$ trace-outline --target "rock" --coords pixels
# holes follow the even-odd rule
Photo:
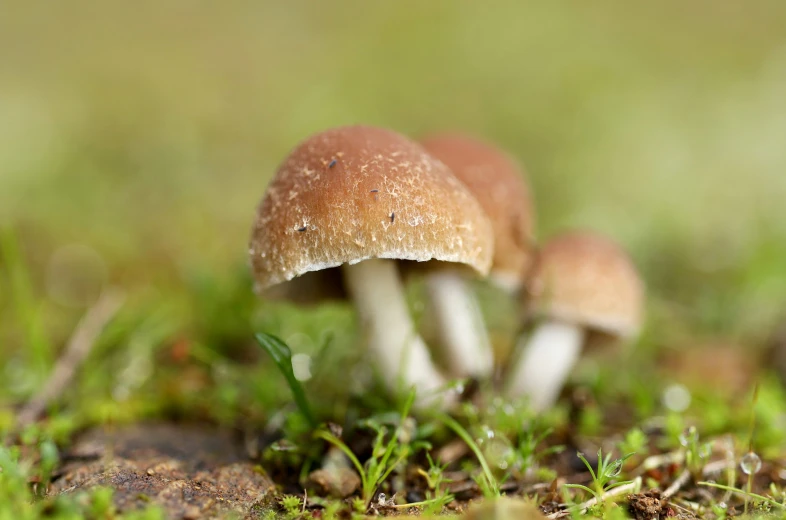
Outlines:
[[[361,481],[359,476],[353,469],[344,467],[336,467],[329,469],[321,469],[313,471],[309,474],[308,481],[309,485],[321,494],[326,494],[336,498],[345,498],[351,495],[360,487]]]
[[[487,500],[480,503],[473,504],[462,518],[465,520],[544,520],[546,518],[537,506],[523,501],[507,498],[501,498],[496,500]]]

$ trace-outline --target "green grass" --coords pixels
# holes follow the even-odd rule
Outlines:
[[[456,420],[447,415],[439,415],[438,420],[444,424],[456,434],[461,440],[465,442],[470,449],[480,465],[482,471],[476,479],[485,497],[493,499],[501,496],[499,481],[492,471],[487,461],[485,456],[475,441],[469,434],[466,429],[459,424]]]
[[[361,480],[361,492],[360,497],[365,507],[369,507],[374,496],[378,489],[387,479],[394,470],[401,469],[401,465],[414,454],[416,445],[402,439],[406,434],[404,427],[415,398],[415,393],[411,392],[398,419],[398,423],[392,432],[385,426],[371,419],[366,421],[366,425],[375,431],[373,445],[369,459],[363,465],[348,446],[336,435],[327,429],[320,429],[315,432],[315,437],[323,440],[339,448],[348,458],[357,470]]]
[[[609,452],[604,456],[600,448],[597,454],[597,466],[594,470],[592,465],[581,452],[577,454],[579,458],[587,468],[592,478],[591,487],[579,484],[567,484],[563,487],[570,489],[579,489],[587,492],[596,499],[602,506],[604,493],[618,487],[631,483],[633,481],[617,480],[622,471],[622,467],[626,460],[633,456],[635,453],[629,453],[620,458],[612,460],[612,456]]]
[[[317,428],[317,422],[312,411],[304,388],[296,378],[293,371],[291,349],[283,342],[274,336],[263,333],[258,333],[254,336],[260,345],[269,354],[284,377],[292,393],[299,410],[312,428]]]

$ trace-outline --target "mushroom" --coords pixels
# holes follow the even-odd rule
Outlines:
[[[553,405],[579,356],[582,347],[593,331],[612,338],[630,340],[637,335],[641,327],[644,303],[644,287],[635,267],[625,252],[611,240],[595,233],[584,231],[573,231],[564,233],[549,240],[542,248],[527,285],[530,312],[543,318],[529,337],[522,336],[518,343],[520,358],[512,365],[507,378],[506,393],[511,397],[527,396],[534,410],[541,411]]]
[[[494,254],[490,280],[498,286],[510,292],[518,291],[531,258],[534,229],[534,214],[530,191],[521,169],[512,158],[499,148],[471,137],[457,134],[439,134],[420,141],[427,151],[447,165],[475,196],[491,220],[494,236]],[[439,346],[451,374],[458,377],[488,375],[493,369],[493,353],[476,298],[463,271],[449,265],[429,273],[426,277],[428,324],[434,339],[429,341]]]
[[[426,344],[417,334],[406,303],[396,260],[426,261],[435,260],[463,265],[483,276],[489,271],[493,246],[489,221],[476,200],[442,163],[433,159],[420,145],[393,131],[367,126],[350,126],[327,130],[308,138],[294,149],[279,168],[259,206],[250,241],[250,256],[258,292],[306,275],[316,281],[315,275],[333,276],[339,266],[345,288],[360,317],[376,367],[390,390],[415,386],[419,403],[445,383],[432,361]],[[315,290],[330,285],[314,283]]]

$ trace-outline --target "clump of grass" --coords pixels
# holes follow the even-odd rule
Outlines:
[[[429,466],[428,470],[418,469],[418,473],[423,476],[426,481],[428,489],[426,492],[426,502],[428,505],[423,511],[425,515],[434,514],[441,512],[444,506],[454,499],[453,495],[444,490],[444,484],[451,482],[444,474],[447,464],[440,465],[434,461],[428,452],[426,455]]]
[[[501,496],[500,483],[492,471],[483,453],[478,445],[466,429],[453,418],[445,414],[441,414],[437,416],[437,420],[445,425],[464,441],[476,457],[481,467],[481,472],[476,480],[484,496],[488,498],[496,498]]]
[[[777,509],[786,511],[786,500],[783,502],[779,502],[775,500],[748,490],[741,489],[737,487],[729,486],[713,482],[702,481],[697,483],[699,485],[716,488],[736,494],[743,497],[746,501],[746,513],[747,511],[747,501],[750,499],[754,499],[759,501],[764,504]]]
[[[635,454],[630,453],[620,458],[612,460],[612,455],[609,453],[603,456],[602,449],[599,449],[597,455],[598,461],[597,466],[594,470],[582,452],[576,454],[585,465],[591,474],[592,482],[591,487],[579,484],[565,484],[565,488],[576,489],[580,489],[589,493],[596,499],[598,503],[602,503],[604,494],[613,489],[633,482],[629,480],[619,481],[614,481],[621,473],[624,462]]]
[[[369,507],[374,496],[380,486],[397,467],[414,453],[416,446],[412,444],[411,433],[405,431],[405,424],[415,398],[415,393],[411,392],[402,409],[396,428],[390,433],[387,427],[377,421],[371,420],[365,421],[365,425],[373,429],[376,433],[371,455],[367,461],[362,464],[350,448],[335,434],[326,428],[315,431],[315,437],[330,443],[342,451],[350,460],[360,476],[361,482],[361,499],[365,508]]]
[[[44,379],[52,363],[52,349],[46,334],[39,303],[34,293],[30,273],[24,259],[16,234],[10,229],[2,228],[0,232],[0,265],[4,266],[19,325],[23,328],[22,335],[24,342],[24,350],[29,353],[30,359],[29,365],[32,379],[36,388]]]

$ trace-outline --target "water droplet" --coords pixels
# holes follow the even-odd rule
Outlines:
[[[515,460],[515,452],[507,439],[501,436],[490,440],[484,449],[484,455],[490,464],[503,470],[508,469]]]
[[[728,507],[726,503],[722,501],[717,504],[718,507],[725,510]]]
[[[465,385],[463,380],[457,380],[450,384],[450,385],[448,390],[458,395],[463,394],[465,390]]]
[[[702,445],[701,445],[698,452],[699,457],[704,459],[709,458],[712,452],[712,446],[710,443],[706,443]]]
[[[687,447],[692,444],[698,441],[699,437],[698,432],[695,426],[690,426],[683,431],[679,436],[679,442],[683,447]]]
[[[616,460],[610,464],[607,471],[608,476],[612,477],[616,477],[621,473],[622,465],[622,460]]]
[[[294,376],[299,381],[307,381],[312,378],[311,367],[311,357],[307,354],[299,353],[292,356],[291,361]]]
[[[386,497],[385,493],[379,493],[378,498],[378,503],[380,506],[384,506],[386,503]]]
[[[398,437],[400,442],[406,444],[411,442],[414,438],[417,432],[417,421],[411,417],[406,417],[402,423],[398,431]]]
[[[740,464],[741,469],[746,475],[750,475],[758,473],[761,468],[762,463],[760,457],[754,452],[751,451],[742,457]]]

